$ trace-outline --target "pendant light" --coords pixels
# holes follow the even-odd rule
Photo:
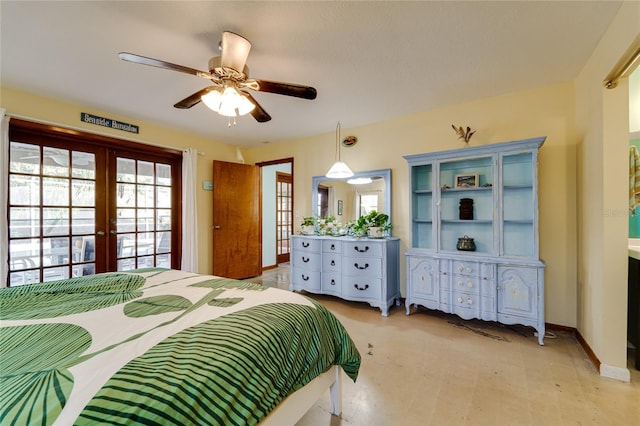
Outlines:
[[[352,177],[354,174],[349,167],[345,163],[340,160],[340,123],[338,122],[336,129],[336,161],[325,175],[328,178],[332,178],[336,179]]]

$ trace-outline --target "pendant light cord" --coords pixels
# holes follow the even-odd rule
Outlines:
[[[336,128],[336,161],[340,161],[340,122],[338,122]]]

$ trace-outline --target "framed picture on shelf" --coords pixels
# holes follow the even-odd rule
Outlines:
[[[455,175],[454,188],[477,188],[479,183],[479,178],[477,173],[473,174],[461,174]]]

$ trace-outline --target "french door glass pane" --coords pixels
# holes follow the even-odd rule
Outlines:
[[[65,177],[69,175],[69,150],[47,147],[43,147],[43,174],[50,176],[61,176]]]

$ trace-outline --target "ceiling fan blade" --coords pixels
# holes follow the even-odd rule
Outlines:
[[[243,37],[237,34],[225,30],[222,35],[222,40],[221,44],[222,48],[221,57],[221,66],[225,68],[231,68],[239,73],[243,72],[251,47],[251,43]]]
[[[271,117],[261,106],[248,92],[244,91],[240,91],[243,95],[247,96],[250,101],[256,106],[250,113],[259,123],[270,121]]]
[[[180,101],[174,105],[175,108],[184,109],[188,109],[196,105],[201,101],[201,97],[210,91],[215,86],[210,86],[195,93]]]
[[[218,80],[218,78],[207,72],[188,67],[167,62],[134,54],[126,52],[120,52],[118,55],[121,59],[130,62],[176,71],[193,75],[204,78]]]
[[[263,80],[255,80],[258,85],[258,91],[278,94],[290,96],[312,100],[316,98],[317,92],[315,88],[297,84],[276,82]]]

